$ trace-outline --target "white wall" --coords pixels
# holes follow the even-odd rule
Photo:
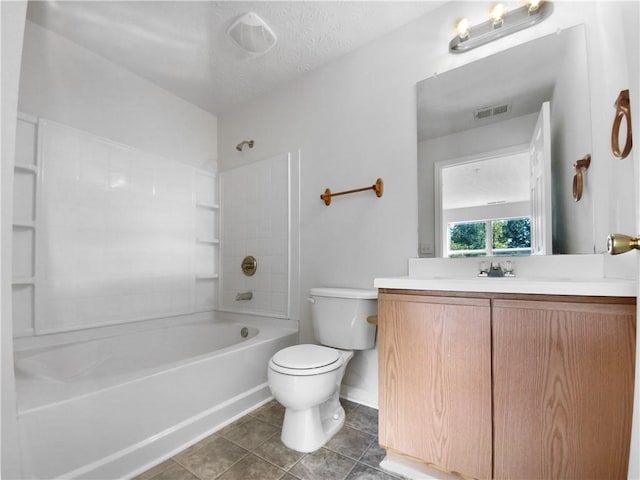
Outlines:
[[[13,357],[12,304],[12,261],[13,161],[15,150],[16,126],[20,64],[23,34],[26,12],[26,2],[0,2],[1,25],[2,99],[2,162],[0,172],[1,189],[0,242],[0,269],[1,281],[0,304],[1,311],[0,324],[0,357],[1,365],[0,376],[1,394],[0,398],[1,414],[0,425],[1,429],[0,448],[0,478],[17,478],[21,477],[20,468],[15,401],[15,383]]]
[[[212,115],[55,33],[27,21],[20,84],[19,111],[46,118],[148,152],[201,167],[217,157],[217,118]]]
[[[482,2],[455,2],[443,6],[424,17],[276,91],[258,98],[221,116],[219,120],[219,158],[222,171],[238,163],[249,162],[279,152],[301,149],[301,265],[300,294],[303,299],[310,287],[325,285],[371,287],[374,277],[406,274],[407,258],[416,256],[418,243],[416,159],[417,155],[415,83],[429,76],[566,27],[582,23],[587,25],[587,47],[591,53],[595,44],[619,29],[613,14],[602,15],[600,7],[592,2],[556,2],[553,15],[537,26],[461,55],[450,55],[447,50],[455,17],[468,16],[472,22],[484,20],[486,4]],[[377,355],[372,351],[357,355],[351,363],[345,381],[360,398],[371,403],[377,402]],[[606,125],[594,125],[594,136],[607,139],[612,103],[620,90],[590,79],[593,118],[607,117]],[[373,184],[378,176],[385,180],[384,196],[378,199],[370,192],[335,199],[330,207],[325,207],[318,196],[328,187],[335,191]],[[598,66],[604,55],[596,53],[591,59],[590,77],[615,75],[621,83],[628,83],[619,70],[606,71]],[[301,302],[301,341],[313,341],[308,307]],[[607,144],[594,140],[593,156],[610,163]],[[233,146],[245,138],[253,138],[257,144],[251,152],[236,153]],[[610,218],[603,231],[619,218],[610,216],[606,202],[600,202],[604,211],[596,212],[599,218]],[[616,4],[604,1],[602,9],[616,10]],[[604,244],[601,231],[596,237]]]

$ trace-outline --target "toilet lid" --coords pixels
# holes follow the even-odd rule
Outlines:
[[[335,349],[323,346],[310,344],[304,344],[288,347],[277,352],[272,358],[272,362],[277,365],[288,369],[301,370],[316,369],[328,366],[337,362],[340,357],[339,352]]]

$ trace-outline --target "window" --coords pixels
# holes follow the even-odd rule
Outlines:
[[[531,217],[518,217],[520,218],[497,219],[469,222],[455,222],[447,224],[447,257],[467,257],[493,255],[531,255]]]

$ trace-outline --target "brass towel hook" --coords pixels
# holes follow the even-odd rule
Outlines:
[[[623,159],[627,157],[631,150],[632,146],[632,131],[630,105],[629,89],[621,91],[615,103],[616,109],[615,117],[613,123],[611,137],[611,145],[614,156]],[[620,151],[619,140],[620,127],[623,118],[626,119],[626,138],[624,148]]]
[[[588,153],[586,156],[579,160],[573,165],[575,169],[575,173],[573,179],[573,197],[575,201],[579,201],[581,199],[583,191],[583,176],[582,169],[588,169],[590,165],[591,157]]]

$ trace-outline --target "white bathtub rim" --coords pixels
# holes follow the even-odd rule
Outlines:
[[[79,389],[88,383],[92,384],[93,388],[91,390],[69,395],[65,397],[32,406],[28,406],[31,402],[27,402],[27,406],[20,402],[20,396],[18,396],[18,416],[50,408],[54,408],[68,402],[83,398],[99,395],[104,392],[138,381],[143,378],[153,378],[166,373],[185,368],[207,361],[215,357],[228,355],[238,351],[242,351],[271,341],[275,338],[288,335],[297,332],[293,329],[286,329],[270,326],[259,326],[259,332],[249,340],[237,343],[230,346],[171,363],[163,364],[148,368],[101,379],[102,382],[91,381],[79,382],[72,385]],[[22,379],[18,376],[17,381],[27,383],[38,383],[42,382],[50,385],[60,383],[42,378],[37,380],[27,379]],[[227,320],[219,320],[215,323],[232,323],[240,326],[246,323]]]
[[[170,327],[176,324],[180,324],[203,321],[217,321],[215,312],[202,312],[193,314],[175,315],[152,319],[148,319],[102,326],[71,330],[63,332],[43,333],[27,337],[14,338],[14,352],[18,353],[24,350],[51,347],[111,337],[128,333],[134,333],[150,329]]]
[[[253,314],[238,313],[222,311],[208,311],[189,314],[182,314],[153,319],[149,319],[96,327],[91,327],[63,332],[50,333],[14,339],[14,352],[18,353],[25,350],[65,345],[72,343],[81,342],[110,337],[153,329],[200,322],[215,322],[234,321],[247,324],[252,326],[263,327],[267,326],[298,330],[299,324],[298,320],[278,318]]]
[[[193,358],[219,351],[222,351],[228,347],[252,340],[260,333],[260,328],[256,326],[239,322],[218,319],[214,321],[208,320],[195,320],[178,324],[177,325],[165,326],[142,330],[133,330],[124,332],[120,334],[114,333],[90,339],[69,341],[70,342],[23,349],[16,353],[16,361],[21,360],[23,356],[27,358],[44,354],[53,350],[68,347],[73,347],[94,342],[107,341],[113,340],[119,337],[132,335],[159,330],[167,330],[188,327],[210,326],[217,325],[232,326],[236,328],[247,326],[257,331],[246,340],[241,339],[236,342],[217,349],[213,349],[207,352],[182,359],[164,363],[163,365],[177,364],[182,360]],[[43,374],[27,374],[27,378],[35,378],[47,380],[54,383],[73,383],[73,381],[68,381]],[[136,371],[150,370],[155,367],[147,367]],[[21,376],[21,371],[16,373]]]

